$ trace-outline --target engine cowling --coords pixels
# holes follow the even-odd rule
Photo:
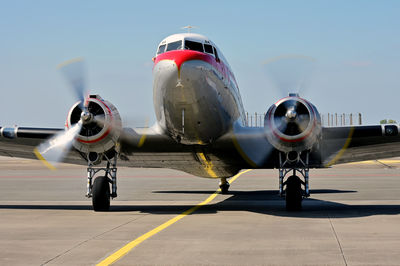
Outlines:
[[[277,102],[270,107],[265,116],[264,127],[266,136],[269,142],[278,150],[288,153],[293,151],[298,152],[304,151],[310,149],[319,139],[321,135],[321,118],[315,106],[309,102],[295,94],[296,95],[291,94],[290,96],[282,99]]]
[[[120,114],[114,105],[109,102],[104,100],[98,95],[90,95],[86,100],[87,109],[89,113],[86,115],[85,119],[82,119],[82,112],[79,101],[73,105],[68,114],[66,124],[66,128],[68,129],[81,120],[83,121],[82,127],[77,137],[73,143],[73,146],[78,150],[89,155],[91,153],[102,154],[114,149],[122,130],[122,124]]]

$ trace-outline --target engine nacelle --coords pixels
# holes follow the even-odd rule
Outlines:
[[[321,118],[315,106],[306,100],[301,98],[296,94],[290,94],[290,96],[280,100],[270,107],[265,116],[264,126],[267,139],[277,150],[288,153],[292,151],[299,152],[310,149],[319,139],[321,135]]]
[[[76,149],[86,154],[93,153],[101,154],[110,151],[115,147],[122,130],[122,124],[120,114],[114,105],[109,102],[104,100],[98,95],[90,95],[87,99],[87,109],[90,114],[91,120],[82,124],[82,128],[73,144]],[[80,107],[80,102],[73,105],[68,114],[66,125],[66,129],[70,128],[81,120],[82,111]]]

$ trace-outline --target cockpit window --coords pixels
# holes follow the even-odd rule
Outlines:
[[[217,61],[219,62],[220,59],[219,58],[217,50],[214,46],[213,49],[214,47],[214,54]]]
[[[185,40],[185,49],[197,51],[201,52],[205,52],[203,50],[203,44],[201,43],[196,42],[187,40]]]
[[[160,45],[158,51],[157,50],[157,55],[164,53],[164,52],[166,45],[167,44],[162,44],[164,45]]]
[[[204,44],[204,49],[206,53],[208,53],[213,54],[213,50],[212,46],[208,44]]]
[[[180,40],[178,41],[177,41],[169,43],[168,44],[166,51],[170,51],[175,50],[182,49],[182,41]]]

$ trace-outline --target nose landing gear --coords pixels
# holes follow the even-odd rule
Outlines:
[[[108,211],[110,206],[110,193],[109,180],[107,176],[99,176],[97,177],[96,177],[93,183],[92,190],[92,204],[94,211]]]
[[[309,160],[309,151],[306,151],[305,157],[305,161],[303,161],[299,153],[295,161],[291,158],[290,154],[286,154],[285,161],[282,160],[282,152],[279,153],[279,160],[280,164],[279,171],[279,194],[281,197],[285,197],[287,211],[301,211],[302,207],[302,200],[310,196],[309,187],[309,168],[308,164]],[[292,175],[288,177],[286,181],[283,179],[292,172]],[[304,178],[304,182],[296,173],[300,173],[300,175]]]
[[[85,197],[92,198],[92,204],[94,211],[108,211],[110,207],[110,199],[117,197],[117,179],[116,175],[117,171],[117,166],[116,168],[118,154],[114,154],[114,158],[110,159],[105,155],[104,156],[107,160],[107,167],[96,167],[89,161],[87,172],[88,176],[87,189],[87,193]],[[106,175],[96,177],[93,182],[94,177],[99,171],[104,171]],[[111,185],[111,192],[110,189],[110,183]]]

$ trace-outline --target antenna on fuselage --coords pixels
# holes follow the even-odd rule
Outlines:
[[[199,27],[188,25],[183,27],[180,29],[185,29],[189,32],[187,33],[190,33],[192,29],[195,29]]]

